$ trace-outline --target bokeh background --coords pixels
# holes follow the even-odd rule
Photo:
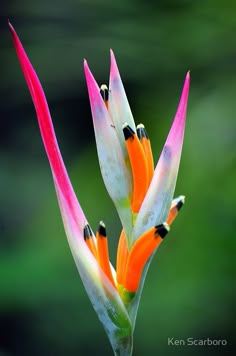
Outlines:
[[[232,354],[234,349],[235,321],[235,272],[236,132],[235,116],[236,102],[236,5],[233,1],[205,0],[193,1],[97,0],[40,1],[24,0],[1,1],[0,22],[0,249],[0,356],[57,355],[112,355],[110,345],[83,288],[67,243],[59,212],[50,171],[39,133],[34,109],[13,48],[7,24],[8,17],[15,27],[42,82],[48,99],[61,151],[80,202],[93,228],[103,219],[106,223],[110,240],[111,256],[113,263],[121,224],[103,185],[98,165],[91,116],[82,65],[83,57],[87,59],[99,84],[109,81],[109,47],[113,48],[136,122],[144,122],[151,138],[156,162],[175,113],[186,71],[191,68],[191,88],[185,139],[176,193],[186,195],[186,204],[165,243],[158,250],[148,274],[136,324],[133,355],[213,355]],[[192,347],[168,346],[167,338],[227,339],[227,347]]]

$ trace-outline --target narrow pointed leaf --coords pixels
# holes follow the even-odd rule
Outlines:
[[[94,126],[99,162],[104,182],[110,196],[115,204],[123,226],[127,236],[131,236],[132,221],[132,217],[130,205],[131,193],[131,179],[130,172],[127,167],[118,137],[116,129],[112,122],[108,111],[100,94],[100,90],[88,66],[86,60],[84,63],[84,67],[88,90]]]
[[[134,229],[134,238],[137,239],[140,235],[151,227],[162,223],[166,221],[171,204],[176,183],[182,148],[184,133],[188,97],[190,81],[190,73],[188,72],[185,80],[181,97],[177,111],[170,131],[155,170],[154,175],[149,188],[138,215]]]

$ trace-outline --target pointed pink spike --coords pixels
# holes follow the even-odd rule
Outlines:
[[[182,93],[178,107],[172,126],[166,141],[165,146],[171,146],[172,151],[176,153],[177,155],[177,150],[181,150],[183,141],[186,118],[186,115],[188,98],[190,83],[190,71],[188,71],[185,80],[183,88]]]
[[[188,71],[184,84],[181,97],[175,117],[157,165],[154,174],[153,178],[138,215],[134,229],[134,238],[137,239],[140,235],[151,227],[162,223],[166,221],[172,201],[176,183],[180,160],[184,135],[188,97],[190,82],[190,74]]]
[[[35,108],[41,133],[47,155],[50,163],[55,183],[57,187],[63,195],[65,201],[68,205],[72,214],[79,225],[83,228],[86,221],[86,219],[79,205],[63,162],[56,138],[48,106],[44,92],[36,73],[27,56],[21,43],[12,25],[9,23],[10,30],[17,55],[31,95]]]

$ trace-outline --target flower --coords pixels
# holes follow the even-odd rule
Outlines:
[[[183,140],[190,80],[190,73],[187,74],[178,108],[170,131],[155,170],[153,160],[151,145],[144,124],[139,124],[136,128],[123,86],[114,55],[111,50],[111,64],[109,89],[104,85],[99,88],[85,60],[84,66],[94,126],[99,162],[103,179],[108,192],[118,212],[122,225],[122,230],[118,244],[116,272],[109,260],[108,242],[105,225],[101,220],[95,235],[84,214],[76,197],[65,167],[57,142],[49,110],[43,89],[35,72],[13,27],[9,24],[15,49],[34,104],[41,134],[51,168],[57,196],[66,233],[73,256],[83,283],[94,308],[107,333],[115,354],[128,355],[132,354],[132,338],[138,306],[145,278],[152,256],[168,232],[169,228],[184,202],[184,196],[173,199]]]

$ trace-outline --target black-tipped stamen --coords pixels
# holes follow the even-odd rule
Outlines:
[[[105,225],[103,221],[100,221],[98,229],[98,234],[102,237],[106,237],[106,229]]]
[[[90,234],[91,230],[88,224],[87,223],[84,227],[83,232],[84,240],[89,239],[91,236],[91,232]]]
[[[185,202],[185,198],[183,196],[182,199],[177,202],[176,207],[178,211],[181,209]]]
[[[143,124],[139,124],[138,126],[137,124],[137,135],[140,140],[143,138],[145,138],[149,139],[147,132]]]
[[[136,134],[126,121],[122,126],[123,131],[125,139],[125,142],[132,170],[133,180],[132,208],[133,213],[138,213],[148,188],[148,169],[147,162],[143,148]],[[134,219],[136,217],[134,214]]]
[[[107,102],[109,98],[109,91],[107,85],[103,84],[102,84],[100,88],[100,93],[104,101]]]
[[[143,124],[139,124],[138,126],[137,124],[137,135],[141,144],[146,158],[148,171],[148,183],[149,185],[151,181],[154,173],[154,165],[152,152],[151,145],[147,132]]]
[[[160,236],[163,240],[164,238],[168,233],[170,229],[169,225],[165,223],[155,226],[156,232],[155,230],[155,235],[158,236]]]
[[[123,131],[125,139],[126,140],[130,139],[129,138],[133,139],[135,134],[135,133],[130,126],[126,123],[125,122],[122,126]]]
[[[115,283],[113,277],[110,264],[109,255],[108,243],[106,235],[106,229],[105,225],[101,220],[96,234],[97,240],[97,251],[98,261],[100,266],[109,279],[110,281],[113,285],[115,288]]]
[[[92,231],[88,223],[84,226],[83,233],[84,239],[87,245],[87,246],[96,258],[97,252],[97,250],[95,241],[93,237]]]
[[[89,224],[87,224],[84,226],[83,233],[85,241],[87,239],[89,239],[93,236],[92,231]]]
[[[167,220],[167,224],[171,225],[177,216],[180,210],[184,204],[185,200],[185,196],[179,196],[179,197],[173,200],[172,205],[170,209],[169,214]]]

